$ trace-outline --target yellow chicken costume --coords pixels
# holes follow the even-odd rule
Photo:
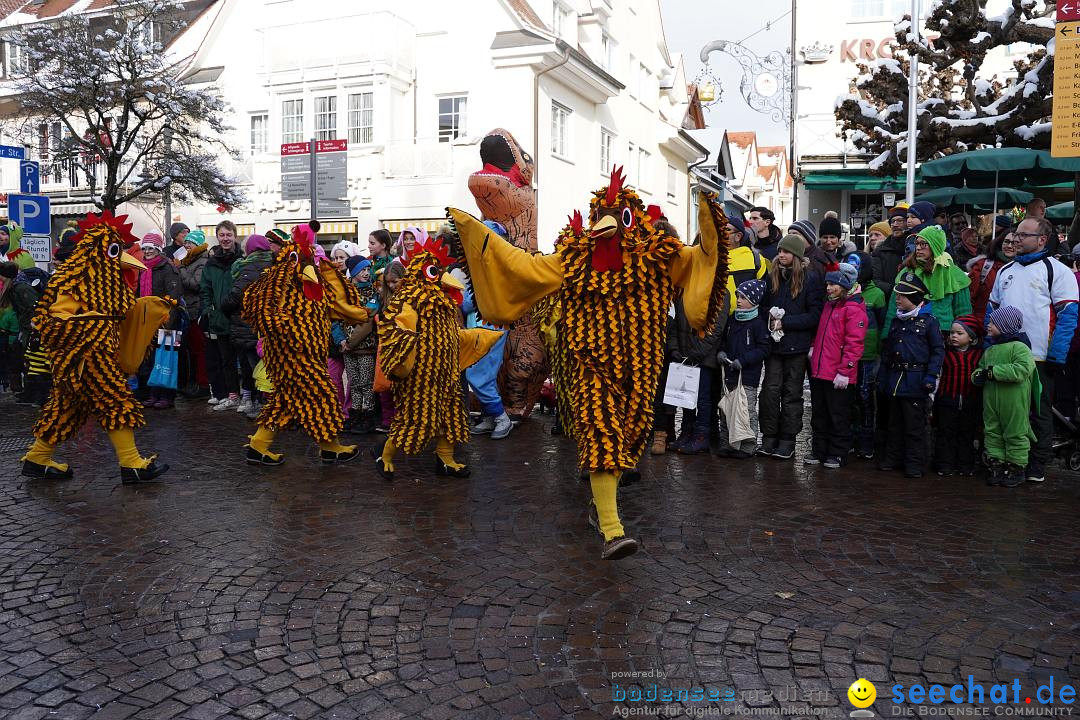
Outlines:
[[[141,457],[134,443],[134,429],[146,425],[142,408],[127,385],[127,377],[137,371],[158,328],[164,323],[175,303],[164,298],[146,297],[136,300],[135,287],[143,264],[123,250],[135,240],[125,216],[115,217],[107,210],[100,215],[90,214],[80,223],[74,251],[51,278],[36,310],[33,325],[40,332],[42,349],[47,353],[52,367],[53,388],[33,430],[36,440],[23,458],[22,475],[38,479],[66,479],[73,476],[70,466],[53,460],[54,447],[78,432],[92,415],[97,418],[113,444],[121,469],[121,478],[125,484],[151,480],[167,470],[169,465],[156,464],[156,456]]]
[[[379,320],[379,362],[383,371],[393,382],[394,415],[388,437],[380,451],[374,453],[377,469],[385,480],[394,478],[393,458],[399,449],[411,455],[421,452],[432,439],[436,439],[436,473],[443,476],[468,477],[469,468],[454,458],[454,447],[470,438],[460,382],[460,373],[488,353],[500,336],[498,332],[481,328],[463,330],[458,323],[458,308],[462,302],[463,284],[445,271],[453,262],[448,249],[436,238],[422,246],[418,244],[409,256],[404,276]]]
[[[719,241],[719,229],[726,225],[726,216],[711,196],[699,203],[700,244],[690,247],[654,228],[638,195],[625,187],[621,169],[616,168],[607,187],[597,191],[591,203],[588,232],[578,212],[560,236],[553,255],[531,255],[506,243],[468,213],[452,208],[447,211],[460,236],[478,307],[486,321],[508,325],[552,292],[558,294],[558,328],[552,360],[561,397],[574,399],[567,406],[568,431],[577,443],[581,466],[589,471],[597,522],[605,540],[602,558],[615,559],[637,552],[638,542],[626,536],[617,511],[616,492],[620,475],[635,465],[648,440],[653,414],[652,408],[663,361],[668,312],[675,289],[680,287],[689,322],[698,333],[712,329],[721,308],[727,270],[726,249]]]
[[[319,444],[322,463],[348,462],[360,454],[356,445],[340,445],[338,440],[344,419],[327,366],[332,321],[338,319],[356,323],[364,323],[370,318],[354,285],[344,281],[337,269],[329,262],[315,263],[315,234],[320,227],[317,221],[294,227],[290,242],[285,243],[275,256],[274,262],[244,291],[242,317],[263,341],[263,364],[274,390],[256,420],[258,428],[247,444],[246,460],[249,464],[281,465],[285,456],[269,449],[277,432],[300,426]]]

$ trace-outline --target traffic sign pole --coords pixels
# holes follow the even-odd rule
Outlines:
[[[314,138],[310,140],[310,191],[311,219],[315,221],[318,217],[318,209],[317,211],[318,199],[317,184],[315,181],[317,170],[317,142]]]

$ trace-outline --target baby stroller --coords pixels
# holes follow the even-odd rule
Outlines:
[[[1065,416],[1055,407],[1053,413],[1055,428],[1055,434],[1053,442],[1053,451],[1072,472],[1080,471],[1080,433],[1080,425],[1075,419],[1071,420]]]

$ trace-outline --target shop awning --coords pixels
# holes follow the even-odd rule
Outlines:
[[[802,178],[803,185],[809,189],[825,189],[879,192],[893,192],[904,193],[907,179],[887,176],[875,176],[864,170],[854,171],[833,170],[807,173]],[[922,186],[917,183],[917,188]]]
[[[399,233],[407,227],[414,226],[419,227],[431,233],[437,232],[440,226],[448,222],[444,217],[437,219],[401,220],[383,220],[382,223],[385,229],[392,233]]]
[[[237,224],[237,237],[246,237],[255,234],[255,224]],[[203,231],[208,238],[212,238],[215,236],[216,228],[216,224],[212,225],[200,225],[199,229]]]
[[[337,222],[326,222],[320,221],[319,235],[342,234],[355,234],[357,231],[357,224],[355,221]],[[296,226],[308,221],[305,220],[277,222],[275,225],[276,228],[290,232]]]

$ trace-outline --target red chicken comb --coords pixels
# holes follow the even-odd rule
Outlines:
[[[614,205],[626,179],[622,166],[617,166],[613,168],[605,199],[605,203],[610,206]]]
[[[570,226],[574,233],[579,236],[583,234],[583,219],[579,210],[575,210],[572,216],[568,216]]]
[[[652,204],[647,207],[646,212],[651,222],[655,222],[665,217],[660,206],[656,204]]]
[[[308,258],[312,255],[315,242],[315,230],[308,224],[301,224],[294,227],[291,234],[292,240]]]
[[[117,232],[125,246],[138,242],[138,238],[131,232],[133,225],[127,221],[128,215],[115,216],[110,210],[104,210],[100,214],[90,213],[78,223],[78,235],[74,240],[78,241],[86,231],[103,225],[111,228]]]
[[[453,264],[456,260],[452,255],[449,247],[443,241],[441,237],[429,238],[422,247],[418,241],[414,249],[416,252],[425,251],[430,253],[435,256],[441,266],[445,268]]]

